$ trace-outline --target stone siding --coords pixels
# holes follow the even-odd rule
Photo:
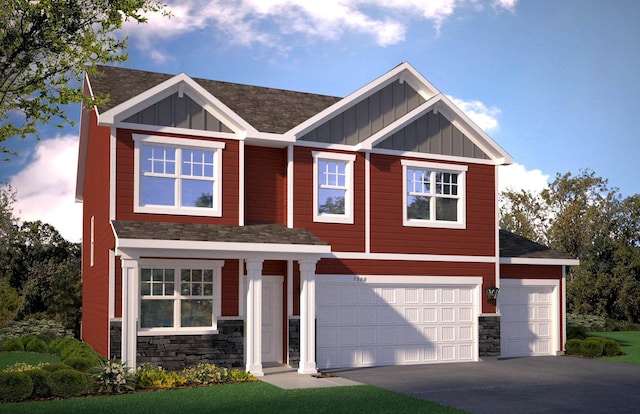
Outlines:
[[[289,329],[288,340],[288,356],[289,360],[288,364],[292,367],[298,367],[300,358],[300,319],[289,319],[288,323]]]
[[[479,356],[496,356],[500,355],[500,316],[496,315],[497,316],[479,316]]]
[[[109,358],[114,359],[122,359],[121,353],[122,335],[122,322],[119,320],[112,320],[110,323],[110,353]]]

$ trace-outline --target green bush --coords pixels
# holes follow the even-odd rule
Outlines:
[[[34,338],[34,339],[28,342],[25,348],[26,351],[29,352],[43,353],[47,352],[48,348],[46,342],[40,339]]]
[[[587,339],[582,342],[581,349],[581,355],[591,358],[599,357],[603,355],[604,347],[601,341],[593,339]]]
[[[76,370],[83,372],[87,372],[90,368],[99,366],[100,361],[97,357],[75,356],[70,357],[62,361],[65,364]]]
[[[54,363],[52,364],[48,364],[43,366],[42,369],[49,372],[54,372],[60,370],[66,370],[73,369],[73,368],[63,363]]]
[[[37,339],[34,335],[28,334],[24,335],[22,335],[19,339],[25,349],[29,342],[30,342]]]
[[[55,331],[51,330],[46,330],[36,335],[37,339],[44,341],[47,344],[49,344],[54,340],[58,338],[58,336]]]
[[[583,326],[568,326],[567,331],[567,339],[580,339],[584,340],[588,335],[588,333],[587,329]]]
[[[620,355],[621,353],[621,349],[620,344],[616,341],[611,339],[607,339],[604,344],[604,355],[607,356],[613,356]]]
[[[200,363],[196,366],[184,369],[181,373],[187,384],[192,385],[202,385],[219,384],[229,382],[228,369],[218,367],[213,364]]]
[[[21,341],[17,339],[9,339],[5,341],[0,345],[0,351],[9,352],[22,352],[24,351],[24,347]]]
[[[34,387],[30,376],[22,372],[0,372],[0,399],[8,401],[20,401],[30,397],[32,395]]]
[[[566,352],[569,355],[581,355],[581,348],[583,340],[581,339],[577,339],[573,338],[575,339],[570,339],[566,342],[565,346]]]
[[[137,368],[135,375],[135,382],[136,388],[148,389],[171,388],[182,385],[187,381],[182,376],[175,372],[166,371],[162,367],[145,364]]]
[[[121,361],[115,360],[109,360],[101,362],[99,371],[96,376],[96,380],[98,385],[98,392],[111,394],[115,393],[119,393],[133,389],[134,376],[129,372],[129,368]]]
[[[77,341],[68,344],[61,349],[59,356],[63,361],[72,357],[97,357],[97,353],[95,351],[90,345]]]
[[[233,383],[244,382],[253,382],[257,381],[256,377],[254,376],[250,373],[243,370],[237,369],[233,369],[229,371],[229,382],[235,382]]]
[[[82,395],[88,391],[88,383],[86,374],[72,369],[61,369],[51,373],[47,380],[47,384],[51,389],[52,395],[62,397],[69,397]]]
[[[36,397],[47,397],[51,395],[51,390],[47,382],[48,377],[51,373],[42,369],[34,369],[23,372],[31,378],[33,385],[33,391],[32,395]]]

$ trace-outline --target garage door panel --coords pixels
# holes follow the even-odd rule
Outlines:
[[[318,300],[317,362],[319,368],[452,362],[460,360],[474,360],[477,355],[477,319],[474,306],[474,286],[405,286],[401,285],[379,286],[364,285],[357,288],[357,303],[337,303],[327,300]],[[344,294],[345,290],[340,283],[322,284],[319,279],[317,291],[319,296],[338,293]],[[354,319],[344,315],[358,315]],[[457,303],[462,298],[464,304]]]

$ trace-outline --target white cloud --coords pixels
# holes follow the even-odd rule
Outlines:
[[[500,166],[498,170],[499,190],[500,192],[509,190],[512,191],[517,191],[524,190],[538,193],[548,187],[548,181],[550,176],[537,169],[531,170],[527,170],[525,166],[516,163],[508,166]]]
[[[498,117],[501,113],[500,109],[494,106],[488,108],[482,101],[467,101],[451,96],[447,97],[474,122],[482,129],[486,132],[494,132],[499,130],[499,124]]]
[[[173,16],[168,20],[157,13],[149,16],[148,24],[139,25],[132,22],[125,24],[124,30],[138,48],[148,53],[151,58],[160,62],[168,59],[167,53],[158,50],[158,40],[165,40],[198,31],[200,36],[209,36],[212,42],[227,44],[266,47],[282,51],[287,50],[293,44],[321,41],[338,41],[347,34],[355,33],[371,37],[377,45],[384,47],[404,42],[409,25],[415,22],[429,22],[438,33],[444,22],[454,14],[457,9],[466,8],[482,10],[484,5],[477,0],[325,0],[321,1],[295,0],[169,0],[167,5]],[[491,0],[490,4],[496,10],[514,10],[517,0]]]
[[[33,161],[20,172],[10,178],[9,182],[17,191],[17,200],[14,206],[14,215],[19,217],[21,221],[31,221],[40,220],[55,227],[65,239],[74,242],[79,242],[81,238],[82,226],[82,205],[75,202],[75,185],[78,151],[78,137],[73,135],[67,135],[49,139],[43,140],[38,143],[33,157]]]

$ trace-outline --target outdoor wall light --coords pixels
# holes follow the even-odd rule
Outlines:
[[[495,304],[500,289],[497,287],[492,283],[489,287],[487,287],[485,291],[486,291],[487,297],[489,302]]]

